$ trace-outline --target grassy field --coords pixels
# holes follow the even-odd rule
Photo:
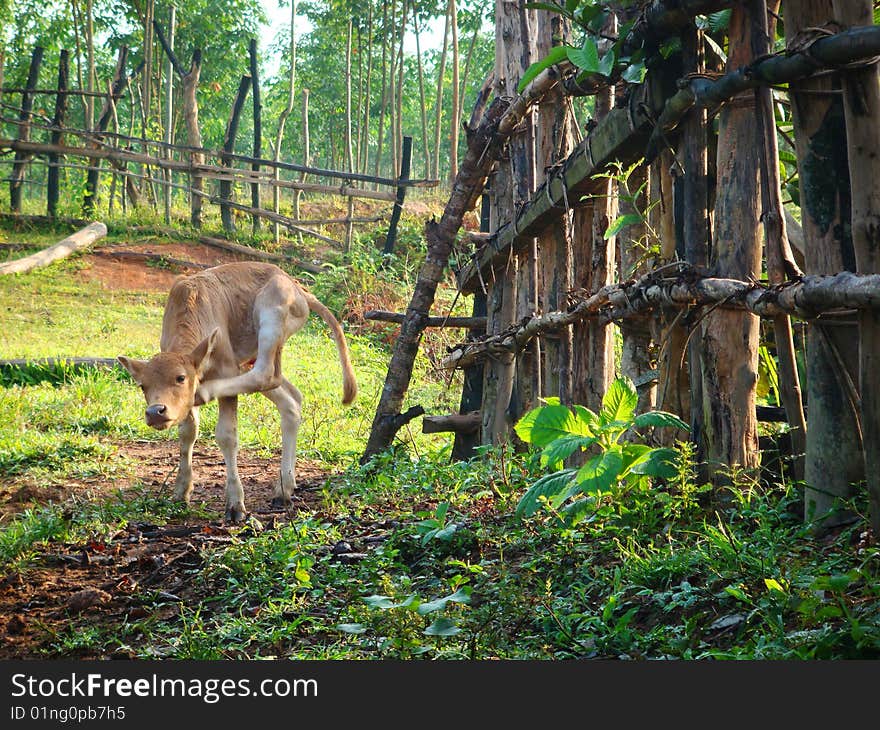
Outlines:
[[[291,513],[273,513],[251,499],[252,519],[241,527],[225,526],[215,502],[173,503],[158,487],[148,459],[132,457],[131,444],[166,443],[176,436],[148,430],[142,421],[142,396],[119,369],[80,372],[6,371],[0,394],[0,492],[9,506],[13,496],[52,486],[59,497],[33,499],[26,509],[8,509],[0,521],[0,621],[8,639],[3,657],[326,658],[547,659],[593,658],[762,659],[873,658],[880,656],[879,552],[860,520],[818,540],[803,522],[801,485],[733,474],[731,488],[715,492],[696,480],[686,447],[675,474],[659,482],[643,479],[620,483],[595,497],[581,522],[568,524],[550,504],[525,517],[514,511],[525,491],[549,471],[536,454],[489,448],[471,462],[449,463],[449,437],[421,435],[415,423],[396,446],[364,466],[358,463],[387,364],[390,348],[381,332],[349,333],[361,394],[353,408],[340,407],[340,375],[334,347],[323,324],[315,320],[290,342],[284,369],[307,396],[299,453],[312,470]],[[108,290],[79,276],[85,262],[78,258],[25,276],[0,278],[0,348],[6,358],[149,355],[156,349],[164,292]],[[387,298],[404,295],[412,270],[382,273],[367,251],[355,267],[337,269],[312,287],[338,311],[362,286]],[[280,438],[276,412],[266,398],[242,398],[241,441],[262,481],[270,482]],[[436,413],[455,411],[458,392],[420,358],[408,400]],[[214,407],[205,407],[204,447],[212,460]],[[850,506],[864,516],[863,498]],[[65,492],[74,483],[89,488]]]

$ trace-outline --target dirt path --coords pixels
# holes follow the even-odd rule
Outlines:
[[[233,541],[230,528],[223,524],[225,468],[220,453],[209,445],[197,446],[194,452],[195,485],[191,504],[212,517],[193,516],[160,525],[134,521],[107,538],[75,544],[52,542],[38,550],[37,559],[25,574],[13,573],[0,577],[0,659],[40,658],[68,635],[71,621],[76,621],[77,631],[87,631],[90,626],[119,626],[146,618],[164,620],[178,614],[180,603],[194,603],[205,595],[206,587],[191,578],[202,564],[202,549]],[[24,485],[0,494],[0,510],[8,514],[47,503],[49,494],[57,502],[64,498],[107,499],[119,490],[133,494],[139,483],[138,493],[168,494],[177,462],[175,441],[120,443],[120,458],[134,459],[140,466],[131,478],[116,482],[76,482],[40,488]],[[278,466],[277,459],[258,456],[243,449],[238,462],[251,519],[244,531],[232,528],[240,537],[265,529],[274,529],[299,514],[320,508],[320,493],[329,473],[311,462],[298,461],[296,497],[291,511],[270,508],[271,491]],[[64,655],[85,658],[99,658],[93,654],[73,652]],[[127,652],[117,652],[112,657],[127,658]]]

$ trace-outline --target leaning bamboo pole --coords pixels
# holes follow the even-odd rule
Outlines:
[[[821,315],[840,310],[863,310],[880,311],[880,274],[866,275],[844,272],[832,275],[808,275],[799,280],[775,286],[750,281],[704,276],[681,261],[648,273],[639,280],[612,285],[582,299],[567,309],[533,317],[503,333],[460,345],[452,349],[441,365],[445,368],[462,368],[500,354],[514,354],[522,349],[531,338],[588,319],[604,322],[612,322],[643,314],[659,307],[682,308],[708,307],[746,311],[758,316],[771,318],[784,313],[808,320],[820,319]],[[673,275],[666,269],[675,269]]]

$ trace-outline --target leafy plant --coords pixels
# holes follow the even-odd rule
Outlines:
[[[625,22],[620,29],[617,38],[609,38],[601,33],[612,11],[607,3],[594,0],[567,0],[563,5],[552,2],[528,2],[525,7],[560,14],[584,32],[584,39],[581,46],[562,45],[554,47],[546,56],[533,64],[527,69],[518,87],[520,93],[545,69],[567,60],[578,70],[577,81],[583,81],[589,76],[598,75],[609,81],[620,79],[632,83],[642,83],[647,72],[643,49],[624,54],[623,45],[634,21]],[[603,52],[599,50],[599,39],[611,42]]]
[[[526,492],[518,503],[516,511],[519,516],[532,516],[543,503],[554,512],[561,509],[561,516],[570,526],[583,520],[598,494],[614,491],[622,486],[636,486],[653,477],[671,479],[679,473],[678,452],[670,448],[655,448],[623,438],[632,429],[651,427],[673,427],[687,430],[688,426],[675,415],[662,411],[653,411],[635,415],[638,397],[635,387],[628,378],[618,378],[610,386],[603,399],[602,408],[598,414],[583,406],[576,405],[571,409],[562,405],[555,399],[527,413],[515,427],[517,434],[525,441],[540,449],[540,463],[552,471],[536,481]],[[598,452],[581,467],[563,468],[564,461],[579,451],[584,452],[591,449]]]

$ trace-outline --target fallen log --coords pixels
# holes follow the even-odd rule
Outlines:
[[[814,275],[773,287],[761,284],[730,279],[704,277],[682,262],[677,276],[662,276],[662,270],[650,273],[638,280],[605,287],[595,294],[578,302],[565,311],[557,311],[530,318],[504,332],[456,346],[440,364],[447,369],[468,367],[490,356],[517,354],[533,337],[591,318],[606,323],[640,315],[657,307],[691,307],[714,306],[743,308],[761,317],[774,317],[782,313],[813,320],[823,313],[844,309],[880,309],[880,274],[862,275],[846,272],[833,275]]]
[[[455,414],[440,416],[425,416],[422,420],[422,432],[425,434],[449,432],[460,433],[472,433],[478,430],[481,425],[481,415],[479,411],[475,411],[465,414]]]
[[[107,226],[101,222],[94,222],[38,253],[12,261],[0,264],[0,274],[24,273],[40,267],[46,266],[54,262],[65,258],[78,251],[82,251],[90,246],[97,240],[107,235]]]

